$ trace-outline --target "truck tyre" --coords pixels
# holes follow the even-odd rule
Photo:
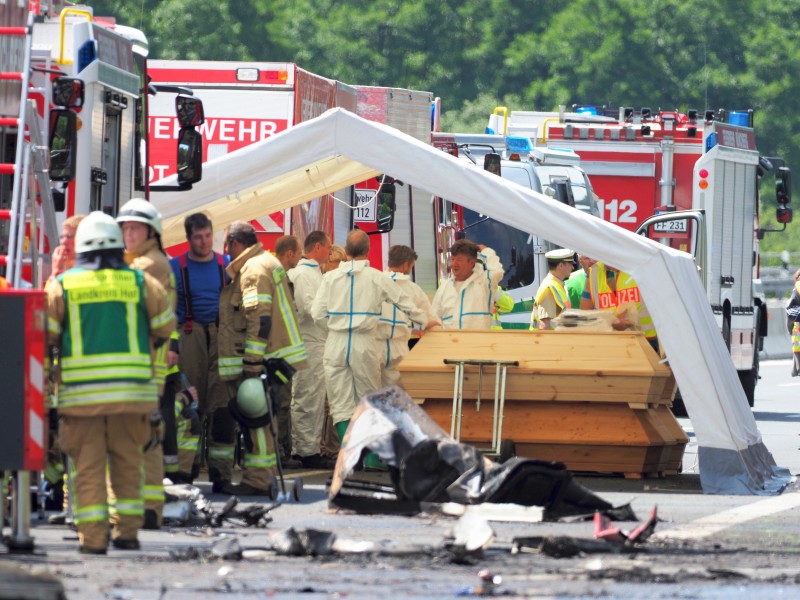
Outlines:
[[[755,394],[755,390],[759,375],[759,354],[756,350],[754,357],[752,369],[744,371],[738,371],[740,381],[750,407],[754,407]]]
[[[516,457],[516,449],[514,441],[509,439],[507,439],[502,441],[500,446],[499,463],[505,463],[510,459]]]
[[[731,323],[729,314],[724,316],[723,315],[722,334],[723,338],[726,346],[730,354],[731,344]]]

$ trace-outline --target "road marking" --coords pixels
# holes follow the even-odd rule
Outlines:
[[[777,387],[793,387],[800,386],[800,383],[787,383],[783,384],[778,384]]]
[[[795,508],[800,507],[800,493],[792,492],[710,515],[672,529],[660,531],[654,534],[651,538],[660,539],[685,540],[705,538],[731,527],[737,525]]]

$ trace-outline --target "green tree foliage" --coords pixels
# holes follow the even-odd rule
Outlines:
[[[425,89],[442,98],[444,127],[450,130],[482,131],[493,106],[504,105],[510,109],[551,110],[558,106],[585,103],[670,109],[754,109],[758,144],[763,154],[784,157],[789,166],[800,166],[800,100],[795,79],[800,69],[800,0],[765,2],[740,0],[374,0],[88,0],[97,14],[112,15],[122,23],[141,28],[149,37],[153,58],[282,61],[295,62],[310,71],[348,83]],[[780,249],[788,242],[800,248],[800,227],[790,226],[791,234],[766,236],[765,246]],[[771,188],[763,196],[775,197]]]

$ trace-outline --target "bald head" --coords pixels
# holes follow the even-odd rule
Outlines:
[[[346,240],[345,251],[353,260],[366,259],[368,255],[370,247],[369,237],[363,230],[353,230],[348,233]]]

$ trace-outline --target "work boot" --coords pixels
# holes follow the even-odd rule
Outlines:
[[[292,457],[301,464],[301,468],[308,469],[333,469],[336,465],[336,459],[332,459],[327,457],[323,457],[318,453],[307,456],[302,456],[296,455]]]
[[[140,544],[138,539],[130,539],[119,538],[111,540],[112,546],[117,549],[122,550],[140,550]]]
[[[83,554],[94,555],[107,555],[107,548],[103,547],[91,547],[80,545],[78,549],[79,553]]]
[[[150,530],[159,530],[160,526],[158,522],[158,516],[155,510],[150,509],[146,509],[144,515],[144,522],[141,529]]]
[[[273,491],[269,489],[262,489],[254,487],[246,483],[234,484],[228,482],[221,490],[224,494],[240,496],[267,496],[274,499]]]
[[[212,482],[212,493],[218,494],[221,493],[225,493],[224,488],[231,485],[231,480],[217,480]]]
[[[296,455],[289,457],[281,457],[280,460],[282,468],[290,470],[295,470],[304,468],[304,465],[300,457]]]
[[[335,426],[340,444],[341,445],[343,441],[345,435],[350,422],[350,420],[345,420],[347,421],[342,421],[335,424]]]
[[[62,511],[53,514],[49,516],[47,520],[49,525],[63,525],[67,523],[67,516],[68,516],[66,511]]]

